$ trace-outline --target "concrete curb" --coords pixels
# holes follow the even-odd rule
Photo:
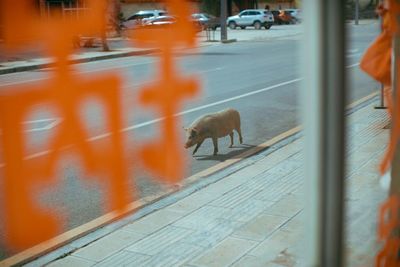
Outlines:
[[[234,157],[191,176],[182,181],[178,186],[160,194],[135,201],[128,205],[123,211],[115,212],[111,212],[85,224],[64,233],[48,241],[44,242],[4,260],[0,262],[0,266],[12,266],[24,264],[44,256],[54,250],[56,254],[51,256],[49,262],[62,257],[66,254],[72,253],[76,250],[87,245],[117,229],[154,211],[169,205],[230,175],[254,163],[254,161],[250,161],[243,165],[233,169],[227,173],[223,171],[238,162],[243,161],[264,151],[269,148],[272,148],[267,155],[298,139],[302,130],[301,126],[297,126],[265,142]],[[370,103],[378,96],[378,92],[375,92],[354,102],[347,106],[347,115]],[[80,238],[89,234],[95,234],[84,242],[78,242],[77,246],[71,245],[68,248],[57,253],[56,250]],[[206,180],[203,178],[216,175],[216,177]],[[146,211],[139,212],[139,208]],[[131,214],[135,211],[140,214]],[[95,231],[101,231],[96,235]]]
[[[160,51],[160,49],[145,49],[141,50],[138,50],[118,53],[102,55],[85,58],[77,59],[75,59],[68,61],[72,64],[76,64],[89,62],[93,61],[111,59],[115,58],[132,56],[152,54]],[[37,63],[39,64],[35,64],[23,66],[19,66],[2,69],[0,69],[0,75],[5,74],[20,72],[34,70],[47,68],[55,66],[54,65],[54,63]]]

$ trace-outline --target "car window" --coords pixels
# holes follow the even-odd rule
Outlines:
[[[167,15],[167,12],[161,12],[160,11],[159,16],[163,16]]]
[[[133,15],[126,20],[134,20],[139,18],[139,15]]]
[[[247,11],[243,11],[245,12],[242,12],[238,15],[242,16],[246,16],[249,15],[249,12]]]

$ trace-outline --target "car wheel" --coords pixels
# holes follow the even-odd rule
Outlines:
[[[261,29],[261,23],[259,21],[255,21],[257,22],[253,22],[255,23],[253,24],[255,28],[255,29],[259,30],[257,29]]]
[[[246,26],[240,26],[240,28],[244,30],[245,28],[246,30]]]
[[[229,28],[231,29],[235,29],[236,27],[236,23],[234,21],[230,21],[228,24]]]
[[[271,24],[266,24],[265,26],[265,30],[266,28],[267,30],[271,28]]]

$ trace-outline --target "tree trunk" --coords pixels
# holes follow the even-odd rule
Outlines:
[[[110,7],[113,2],[117,0],[106,0],[104,4],[104,17],[101,24],[101,30],[100,34],[103,51],[110,51],[110,50],[107,39],[107,28],[109,20],[110,14],[112,11],[112,9]]]

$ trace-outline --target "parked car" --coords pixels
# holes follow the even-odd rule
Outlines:
[[[179,18],[175,16],[165,15],[166,16],[161,16],[149,18],[145,21],[142,23],[141,28],[153,29],[158,28],[165,28],[170,27],[179,21]],[[202,31],[202,26],[199,22],[189,19],[189,22],[194,24],[194,29],[198,32]]]
[[[261,27],[266,27],[264,28],[268,29],[272,26],[274,22],[274,18],[271,12],[264,9],[247,9],[234,16],[228,17],[227,22],[228,26],[232,29],[234,29],[239,26],[241,29],[245,29],[248,26],[254,26],[255,29],[261,29]]]
[[[291,12],[285,10],[281,10],[279,16],[283,24],[292,24],[296,23],[295,19],[291,14]]]
[[[285,11],[288,11],[295,21],[296,22],[301,22],[302,16],[301,10],[299,9],[285,9]]]
[[[279,25],[283,24],[283,22],[279,15],[280,15],[280,11],[278,10],[273,10],[269,11],[273,14],[274,20],[274,24],[278,24]]]
[[[122,23],[121,28],[132,29],[142,26],[149,18],[154,18],[167,15],[167,12],[163,10],[144,10],[136,13],[130,16]]]
[[[191,15],[192,19],[199,22],[202,25],[203,29],[210,29],[215,30],[222,25],[220,23],[220,18],[218,18],[212,15],[205,13],[196,13]]]

